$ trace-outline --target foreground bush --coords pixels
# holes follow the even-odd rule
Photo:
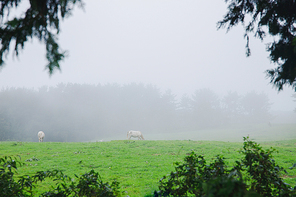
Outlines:
[[[167,196],[183,196],[218,197],[232,196],[235,197],[248,197],[252,196],[273,197],[278,196],[285,197],[296,196],[296,187],[293,188],[283,182],[281,176],[281,172],[285,170],[278,166],[272,158],[272,154],[276,149],[263,150],[260,145],[252,141],[251,142],[248,137],[244,139],[243,149],[239,152],[244,156],[241,161],[236,161],[234,166],[229,170],[225,164],[225,158],[218,155],[215,161],[208,166],[203,156],[197,156],[193,151],[190,156],[185,157],[183,164],[176,162],[175,172],[171,172],[168,177],[164,176],[160,181],[159,190],[154,192],[154,197]]]
[[[104,183],[98,173],[97,173],[92,170],[88,173],[86,173],[80,177],[76,176],[77,180],[75,182],[69,177],[58,170],[48,171],[39,171],[33,177],[27,176],[23,176],[17,180],[14,179],[14,175],[17,168],[17,164],[22,165],[22,163],[10,157],[4,157],[0,159],[1,168],[0,166],[0,192],[1,196],[10,197],[29,197],[34,196],[33,189],[37,183],[45,180],[45,178],[51,178],[55,181],[57,186],[51,190],[40,195],[40,196],[45,197],[64,197],[71,196],[80,197],[84,196],[89,197],[110,197],[121,196],[121,193],[119,191],[119,184],[117,181],[113,181],[110,186],[108,182]]]

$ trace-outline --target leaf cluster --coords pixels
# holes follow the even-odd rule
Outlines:
[[[18,164],[20,166],[24,165],[16,158],[14,158],[7,156],[3,156],[5,157],[0,158],[0,186],[1,184],[0,191],[1,195],[5,196],[18,197],[24,197],[33,196],[33,190],[32,190],[37,182],[41,182],[45,180],[45,178],[50,177],[60,177],[64,176],[62,172],[58,170],[48,171],[41,171],[37,172],[34,176],[31,177],[27,175],[24,175],[17,180],[13,179],[17,169]]]
[[[203,156],[197,155],[193,152],[185,158],[183,164],[175,163],[175,171],[170,173],[167,178],[165,175],[160,181],[159,190],[154,192],[154,197],[169,196],[198,196],[202,197],[233,196],[241,197],[256,196],[268,197],[279,196],[295,196],[296,192],[295,189],[284,183],[281,177],[281,173],[284,169],[278,166],[272,158],[272,153],[276,150],[272,149],[264,151],[260,145],[252,141],[251,142],[248,137],[244,139],[244,145],[242,150],[240,151],[244,156],[240,161],[236,161],[235,165],[229,169],[226,165],[225,158],[219,155],[216,158],[212,163],[207,164]]]
[[[184,159],[185,163],[183,164],[176,162],[175,172],[171,172],[167,180],[165,175],[160,181],[159,191],[155,193],[155,196],[188,196],[186,195],[202,196],[206,193],[213,193],[213,190],[217,190],[221,189],[221,184],[231,183],[231,186],[235,188],[243,191],[247,187],[241,182],[236,180],[234,177],[239,177],[241,180],[241,176],[240,172],[235,169],[227,170],[225,164],[224,157],[218,155],[212,164],[207,165],[205,160],[203,156],[199,155],[199,156],[192,152],[189,156]],[[229,195],[235,191],[227,189]],[[237,187],[239,183],[241,187]]]
[[[17,180],[13,179],[17,169],[17,165],[24,165],[15,158],[5,156],[5,157],[0,158],[0,166],[1,164],[0,173],[0,191],[1,195],[5,196],[16,197],[30,197],[34,196],[33,188],[35,188],[37,183],[43,181],[47,178],[53,179],[56,183],[56,187],[54,187],[49,191],[43,193],[39,196],[48,197],[66,197],[70,196],[77,197],[87,196],[90,197],[94,196],[99,197],[99,196],[110,197],[121,196],[119,189],[119,184],[117,181],[113,181],[110,185],[108,182],[103,182],[99,174],[93,170],[79,177],[76,174],[77,181],[75,181],[70,177],[64,175],[62,171],[58,170],[46,171],[38,171],[35,175],[31,176],[26,175],[21,177]]]
[[[243,150],[240,152],[245,156],[242,160],[242,165],[247,173],[247,179],[250,183],[249,185],[250,189],[255,191],[262,196],[290,196],[291,192],[295,195],[295,191],[292,192],[291,188],[286,184],[283,181],[281,177],[281,172],[287,172],[283,168],[276,164],[271,154],[276,151],[273,147],[267,150],[263,150],[260,145],[252,141],[248,140],[248,138],[244,138],[245,142],[244,143]]]
[[[218,28],[227,27],[227,30],[241,23],[245,29],[245,38],[247,39],[246,50],[247,57],[250,55],[249,38],[249,33],[254,33],[254,36],[262,40],[269,34],[275,38],[273,42],[268,45],[267,49],[270,53],[270,57],[271,61],[278,64],[277,68],[266,71],[267,77],[271,78],[271,83],[273,83],[278,90],[282,90],[285,84],[289,85],[296,89],[296,37],[295,39],[296,30],[295,26],[296,20],[296,2],[291,0],[281,1],[283,0],[227,0],[225,1],[228,5],[228,11],[222,20],[218,22]]]
[[[46,44],[46,57],[48,61],[47,68],[50,74],[56,69],[60,69],[59,62],[64,59],[67,51],[61,51],[57,42],[57,34],[59,34],[60,29],[59,25],[60,23],[60,19],[63,19],[71,14],[75,4],[79,3],[80,7],[84,7],[82,0],[30,0],[30,6],[22,16],[16,17],[10,20],[9,17],[11,9],[19,6],[21,0],[1,0],[0,15],[0,33],[1,37],[0,54],[0,66],[4,65],[3,56],[9,52],[10,45],[12,41],[15,41],[14,51],[17,57],[19,52],[19,50],[24,48],[24,44],[30,38],[35,37]]]

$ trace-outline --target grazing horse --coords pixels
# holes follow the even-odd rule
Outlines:
[[[135,131],[131,130],[127,132],[127,138],[129,141],[131,137],[136,137],[140,140],[144,140],[144,138],[141,132],[139,131]]]
[[[38,134],[39,142],[43,142],[43,140],[45,136],[44,132],[43,131],[39,131]]]

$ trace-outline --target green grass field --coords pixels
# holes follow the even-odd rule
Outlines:
[[[64,171],[64,173],[74,178],[74,174],[81,175],[93,169],[101,175],[104,182],[110,182],[115,179],[120,182],[121,191],[123,191],[130,196],[143,196],[151,194],[153,191],[158,189],[158,182],[163,176],[168,174],[175,169],[173,163],[177,161],[181,162],[185,156],[193,150],[198,154],[204,155],[209,164],[215,156],[219,154],[224,156],[230,166],[234,161],[243,157],[238,152],[243,146],[242,142],[203,141],[181,140],[159,140],[155,141],[149,140],[142,141],[136,140],[114,140],[116,141],[100,142],[63,143],[51,142],[38,143],[30,142],[0,142],[0,157],[5,156],[20,156],[25,165],[19,168],[17,176],[24,175],[32,175],[38,171],[58,169]],[[289,169],[296,161],[296,139],[291,140],[271,141],[259,143],[266,149],[272,146],[280,152],[273,155],[278,164],[286,169],[288,173],[283,176],[286,182],[292,185],[296,186],[296,168]],[[51,181],[47,181],[37,188],[36,197],[38,193],[44,191],[50,187]]]

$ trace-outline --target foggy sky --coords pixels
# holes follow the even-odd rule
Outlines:
[[[85,0],[85,11],[75,8],[73,15],[62,22],[60,28],[59,43],[61,48],[68,51],[68,57],[61,64],[61,71],[56,71],[52,76],[48,76],[48,71],[44,70],[47,63],[45,56],[45,46],[36,39],[26,44],[24,49],[17,58],[9,54],[6,59],[6,66],[0,71],[0,88],[11,87],[40,87],[44,85],[53,86],[59,83],[75,83],[98,84],[114,83],[125,84],[133,82],[157,85],[162,90],[170,89],[179,96],[185,94],[191,95],[196,89],[209,88],[220,95],[224,95],[229,91],[236,91],[240,94],[244,94],[253,90],[266,93],[269,97],[273,110],[287,110],[292,111],[296,106],[291,96],[294,92],[291,87],[284,87],[284,91],[278,93],[265,77],[265,70],[276,67],[268,58],[265,45],[268,41],[262,42],[254,38],[250,39],[251,57],[245,57],[245,46],[246,42],[243,38],[244,32],[241,26],[236,27],[226,34],[226,29],[217,30],[216,25],[217,21],[221,20],[226,12],[226,6],[223,0],[202,1],[188,0],[181,1],[177,0],[103,0],[89,1]]]

